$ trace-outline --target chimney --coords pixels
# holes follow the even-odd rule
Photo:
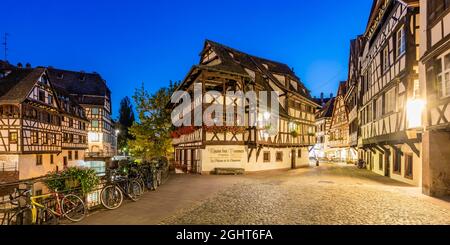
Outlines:
[[[21,69],[22,67],[23,69],[23,64],[19,62],[17,65],[17,68]]]
[[[30,63],[26,63],[26,68],[28,69],[32,68]]]
[[[333,98],[334,96],[332,92],[330,95],[330,98]]]

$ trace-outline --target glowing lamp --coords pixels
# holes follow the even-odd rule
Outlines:
[[[424,100],[420,99],[413,99],[408,101],[406,106],[408,127],[410,129],[421,128],[423,127],[422,118],[423,112],[427,103]]]

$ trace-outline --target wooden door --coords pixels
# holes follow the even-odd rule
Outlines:
[[[292,169],[296,169],[296,158],[297,158],[296,154],[296,150],[292,150],[291,153],[291,167]]]

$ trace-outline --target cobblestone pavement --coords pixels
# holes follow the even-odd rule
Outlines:
[[[118,210],[99,212],[88,217],[82,224],[243,224],[363,224],[450,224],[450,203],[421,195],[419,188],[412,187],[366,171],[347,166],[324,165],[318,168],[302,169],[291,171],[280,171],[239,176],[201,176],[179,175],[173,177],[156,192],[147,193],[139,202],[126,204]]]
[[[297,170],[271,177],[265,176],[249,176],[249,178],[186,210],[181,211],[163,221],[162,224],[239,224],[243,225],[282,224],[405,224],[450,224],[450,212],[449,203],[420,195],[420,190],[353,167],[325,166],[321,168]]]

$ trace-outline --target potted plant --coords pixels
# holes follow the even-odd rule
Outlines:
[[[53,191],[59,191],[68,192],[81,190],[82,194],[87,194],[93,191],[97,187],[100,182],[99,177],[94,169],[84,168],[71,167],[59,172],[53,172],[48,174],[46,179],[44,182],[49,189]]]

